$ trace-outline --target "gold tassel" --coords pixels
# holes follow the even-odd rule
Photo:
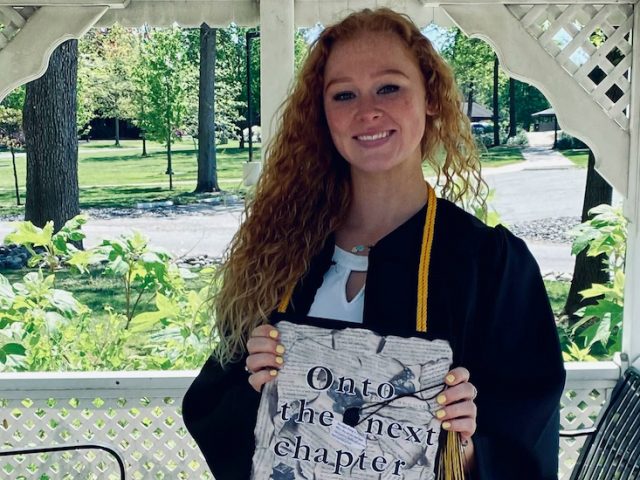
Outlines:
[[[446,441],[444,445],[440,450],[439,457],[438,480],[464,480],[464,452],[459,434],[453,431],[448,431]]]

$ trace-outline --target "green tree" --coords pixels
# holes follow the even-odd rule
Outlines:
[[[171,154],[172,142],[182,136],[180,129],[184,128],[187,111],[197,109],[193,102],[197,98],[196,87],[197,72],[188,57],[188,37],[180,28],[156,29],[149,32],[148,38],[143,41],[141,50],[139,71],[145,72],[144,80],[146,95],[142,108],[138,108],[138,112],[143,112],[146,137],[165,143],[167,155],[167,167],[166,172],[169,176],[169,188],[173,189],[173,174]],[[136,95],[136,101],[141,100]]]
[[[444,44],[441,53],[454,70],[457,82],[466,100],[465,110],[470,117],[472,103],[477,99],[486,105],[490,104],[490,99],[492,98],[494,53],[489,45],[478,39],[468,38],[460,29],[454,29],[449,41]]]
[[[226,88],[226,92],[216,91],[216,99],[233,99],[231,105],[227,105],[230,112],[231,121],[229,127],[240,137],[240,147],[244,149],[244,139],[241,133],[243,128],[247,127],[246,57],[246,32],[250,29],[232,24],[229,27],[218,31],[216,74],[216,87],[222,90]],[[251,72],[251,93],[254,100],[259,99],[260,83],[259,39],[254,39],[252,43]],[[254,101],[252,107],[253,111],[252,115],[254,123],[258,121],[260,108],[259,102]],[[220,107],[216,105],[217,112],[221,112]]]
[[[132,70],[132,76],[133,80],[132,85],[132,110],[133,116],[132,121],[140,130],[140,135],[142,139],[142,157],[147,156],[146,142],[147,132],[150,129],[147,112],[148,108],[149,80],[148,81],[149,73],[141,60],[134,63]],[[141,59],[144,42],[148,40],[148,30],[146,26],[143,26],[135,37],[134,49],[135,53],[135,58]]]
[[[11,93],[9,93],[1,102],[0,100],[0,105],[9,108],[13,109],[22,110],[24,104],[25,94],[25,86],[23,85],[13,90]]]
[[[549,103],[542,93],[534,86],[515,80],[514,81],[514,91],[515,117],[524,130],[529,130],[534,122],[532,115],[534,113],[549,108]]]
[[[22,127],[22,113],[20,109],[0,106],[0,145],[9,148],[12,158],[12,162],[14,181],[16,199],[16,203],[19,207],[21,204],[15,154],[17,148],[23,148],[25,143],[24,134]]]
[[[77,86],[77,124],[80,135],[88,136],[90,131],[90,121],[95,117],[96,103],[96,94],[95,87],[97,83],[96,73],[98,68],[99,58],[95,48],[96,41],[93,39],[96,35],[96,30],[92,28],[78,43],[78,63]]]
[[[134,90],[133,81],[133,69],[135,49],[135,39],[132,31],[115,24],[111,28],[94,30],[94,34],[90,37],[90,42],[86,42],[92,59],[92,72],[94,107],[97,114],[101,117],[114,119],[114,131],[115,145],[120,147],[120,119],[129,119],[134,116],[132,99]]]

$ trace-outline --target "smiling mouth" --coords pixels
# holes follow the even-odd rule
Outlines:
[[[367,142],[379,140],[388,137],[392,134],[392,131],[388,130],[390,131],[386,131],[373,134],[369,135],[361,135],[354,137],[358,140]]]

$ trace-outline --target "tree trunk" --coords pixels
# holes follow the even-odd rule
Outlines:
[[[170,175],[169,176],[169,189],[172,190],[173,188],[172,178],[173,176],[172,164],[171,139],[171,133],[169,133],[167,137],[167,169],[166,174]]]
[[[508,137],[515,137],[517,133],[517,129],[516,120],[517,122],[516,113],[516,108],[515,89],[516,85],[515,83],[515,79],[509,77],[509,132]]]
[[[564,309],[565,314],[569,315],[571,324],[575,322],[574,314],[580,308],[586,305],[596,303],[597,298],[583,300],[579,292],[590,287],[594,282],[603,284],[609,282],[609,276],[607,268],[607,258],[603,255],[596,257],[588,257],[585,250],[577,255],[570,289]],[[581,222],[587,221],[590,217],[587,211],[596,206],[602,204],[611,204],[612,198],[612,187],[595,171],[595,158],[590,149],[589,154],[587,175]]]
[[[242,128],[240,128],[239,146],[240,149],[244,149],[245,147],[245,141]]]
[[[19,188],[17,171],[15,157],[15,150],[13,146],[12,147],[11,145],[10,150],[12,157],[13,172],[16,198],[16,205],[20,206],[21,205],[21,201],[19,192]]]
[[[77,108],[77,65],[78,47],[77,40],[69,40],[58,47],[51,56],[47,71],[42,77],[27,84],[23,115],[25,137],[27,149],[27,171],[25,219],[42,228],[48,220],[53,220],[56,232],[67,221],[80,213],[79,204],[77,122],[76,112]]]
[[[198,168],[196,192],[211,192],[220,190],[217,178],[215,130],[215,110],[214,106],[215,96],[215,88],[216,30],[203,23],[200,28],[200,55],[199,88],[198,135]]]
[[[470,121],[473,121],[472,115],[472,111],[474,98],[474,86],[473,82],[470,82],[469,85],[468,95],[467,102],[467,115]]]
[[[498,98],[499,90],[499,61],[497,55],[494,58],[493,85],[493,121],[494,125],[493,134],[494,139],[493,140],[494,146],[500,146],[500,137],[499,114],[499,96]]]
[[[142,133],[142,156],[145,157],[149,154],[147,152],[146,139],[146,135],[143,131]]]
[[[115,119],[115,146],[120,147],[120,130],[119,119],[117,116]]]

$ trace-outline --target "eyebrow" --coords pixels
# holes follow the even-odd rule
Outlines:
[[[403,71],[395,69],[387,69],[377,72],[372,76],[375,78],[387,75],[399,75],[404,77],[408,79],[409,78]],[[332,84],[337,83],[347,83],[353,80],[351,77],[339,77],[333,79],[325,85],[325,92]]]

